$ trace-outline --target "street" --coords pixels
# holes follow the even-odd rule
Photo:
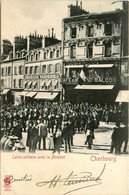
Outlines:
[[[111,139],[111,135],[113,131],[114,123],[113,125],[109,125],[101,123],[101,124],[98,129],[95,129],[94,136],[95,134],[95,139],[93,141],[93,145],[91,150],[89,150],[85,144],[85,136],[84,132],[80,133],[77,132],[74,136],[73,139],[73,146],[71,146],[71,153],[68,153],[72,155],[75,154],[81,155],[88,154],[90,155],[95,154],[104,154],[109,155],[108,153],[110,149]],[[45,154],[43,153],[51,154],[52,152],[52,150],[36,150],[36,153],[39,154]],[[26,143],[27,133],[23,133],[23,141],[26,146]],[[65,153],[64,152],[64,147],[62,147],[61,150],[60,154],[67,154]],[[28,148],[26,148],[26,153],[28,153]],[[42,143],[41,146],[42,148]],[[63,144],[62,146],[64,146]],[[56,152],[55,154],[57,154]]]

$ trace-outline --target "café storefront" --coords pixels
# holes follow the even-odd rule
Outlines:
[[[79,65],[75,66],[76,65],[70,66],[70,65],[65,67],[66,69],[65,76],[62,80],[62,84],[65,90],[65,99],[74,103],[88,102],[93,103],[101,103],[110,102],[110,103],[114,102],[120,87],[120,78],[119,73],[118,66],[117,66],[113,64],[93,64],[85,66],[84,72],[85,78],[82,79],[84,79],[80,84],[79,82],[79,78],[81,74],[81,72],[84,67],[83,65]]]

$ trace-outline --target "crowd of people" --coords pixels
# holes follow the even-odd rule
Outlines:
[[[71,147],[73,144],[73,137],[76,132],[80,133],[85,132],[87,136],[86,137],[86,145],[87,143],[90,150],[93,143],[94,135],[94,129],[97,129],[100,121],[103,121],[107,123],[111,122],[124,121],[126,117],[125,109],[123,109],[121,105],[112,105],[104,104],[106,105],[96,104],[90,104],[86,103],[76,104],[72,104],[69,102],[42,102],[40,103],[34,102],[32,103],[27,103],[17,106],[10,104],[6,104],[2,106],[1,115],[1,126],[5,135],[1,138],[4,140],[2,143],[3,144],[1,148],[4,150],[10,147],[6,147],[7,139],[11,139],[14,144],[16,141],[15,136],[19,142],[22,143],[22,132],[27,132],[27,137],[26,146],[29,147],[29,152],[34,152],[38,149],[51,149],[55,152],[60,152],[60,148],[64,142],[64,152],[71,152]],[[43,142],[43,147],[41,147],[41,142]],[[12,145],[9,149],[11,150]]]

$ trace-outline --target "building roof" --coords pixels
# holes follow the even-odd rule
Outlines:
[[[62,19],[65,21],[73,21],[71,20],[75,21],[74,20],[76,21],[77,19],[81,20],[79,19],[103,19],[108,16],[109,17],[116,16],[118,19],[118,15],[120,15],[120,17],[123,12],[123,10],[117,9],[119,10],[105,12],[97,13],[91,13],[80,15],[69,17]]]

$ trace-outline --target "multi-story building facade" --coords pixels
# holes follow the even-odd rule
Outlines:
[[[54,45],[38,49],[32,50],[27,54],[27,61],[25,65],[25,80],[24,84],[25,92],[22,93],[26,95],[26,97],[34,97],[34,99],[41,100],[39,99],[46,100],[53,100],[57,97],[58,100],[61,99],[61,85],[60,81],[62,74],[62,66],[61,47],[61,43],[59,43]]]
[[[126,13],[126,9],[109,12],[99,13],[88,13],[84,14],[83,10],[81,11],[81,6],[75,5],[77,6],[70,5],[68,14],[69,13],[68,17],[63,19],[62,24],[62,38],[63,56],[64,74],[62,80],[62,84],[64,89],[64,93],[65,99],[70,100],[74,102],[87,101],[114,101],[119,90],[121,86],[120,78],[122,63],[121,57],[128,54],[124,50],[124,44],[125,40],[124,33],[124,18]],[[78,85],[78,80],[80,76],[81,70],[85,67],[85,81],[83,85]],[[80,15],[76,14],[73,9],[78,9]],[[127,63],[123,62],[123,69],[126,69]],[[127,80],[128,79],[124,78],[124,84],[123,85],[127,86]]]
[[[14,53],[10,52],[8,57],[4,60],[2,61],[1,66],[1,88],[3,89],[1,94],[2,94],[3,101],[15,102],[18,100],[18,96],[21,91],[23,90],[24,70],[26,58],[26,50],[23,49],[22,51],[16,52],[15,58],[13,58],[13,54]]]
[[[5,50],[3,50],[6,55],[6,59],[3,60],[1,64],[1,86],[3,99],[17,103],[21,101],[21,99],[44,100],[66,100],[76,102],[86,101],[97,102],[114,101],[119,90],[128,88],[128,26],[126,21],[128,20],[128,2],[124,1],[123,4],[123,10],[118,10],[110,12],[98,13],[90,13],[82,9],[82,2],[79,6],[77,0],[75,5],[68,6],[68,17],[62,20],[62,41],[55,38],[54,29],[48,30],[48,35],[43,37],[36,34],[31,34],[27,37],[18,36],[14,38],[13,49],[11,43],[8,41],[3,42]],[[85,82],[80,85],[79,80],[82,69],[85,74]]]
[[[14,40],[13,51],[10,51],[8,57],[2,61],[1,66],[1,84],[3,101],[8,101],[16,103],[14,104],[20,103],[23,97],[30,98],[34,99],[33,97],[36,95],[35,99],[46,99],[54,100],[57,96],[57,100],[61,98],[61,86],[60,81],[62,73],[61,41],[55,38],[54,31],[52,27],[52,32],[50,37],[50,29],[48,32],[48,36],[43,37],[35,34],[31,35],[31,34],[27,37],[15,37]],[[37,92],[43,92],[42,93]],[[44,90],[44,95],[43,93]]]

